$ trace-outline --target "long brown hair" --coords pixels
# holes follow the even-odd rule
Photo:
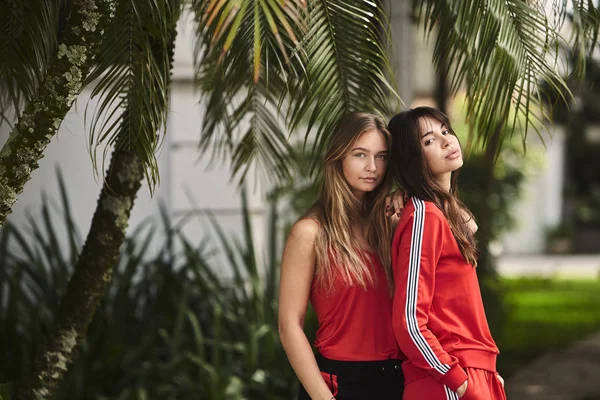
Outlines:
[[[390,170],[396,183],[403,188],[408,196],[417,198],[435,203],[442,212],[447,220],[461,252],[467,262],[476,267],[478,254],[473,232],[469,229],[467,223],[474,216],[463,203],[457,198],[457,186],[458,170],[452,172],[450,191],[446,191],[436,182],[424,156],[420,139],[421,135],[420,119],[428,117],[434,119],[444,124],[452,135],[457,136],[451,127],[448,117],[440,111],[430,107],[419,107],[401,112],[394,116],[387,125],[392,136],[391,157],[392,162]],[[466,212],[469,217],[465,222],[462,211]]]
[[[385,214],[385,199],[391,189],[391,177],[387,167],[381,183],[376,189],[366,195],[364,204],[360,203],[353,194],[344,176],[342,162],[360,136],[365,132],[376,130],[384,137],[389,152],[392,140],[384,120],[377,116],[361,112],[353,112],[342,119],[328,141],[324,159],[323,180],[319,196],[307,216],[316,218],[321,225],[315,243],[317,261],[316,270],[316,282],[320,287],[331,290],[335,276],[339,273],[349,286],[358,285],[365,288],[376,284],[376,279],[367,264],[370,260],[364,253],[353,234],[352,223],[357,217],[366,217],[365,236],[366,241],[379,255],[385,270],[389,286],[392,280],[390,253],[391,225]]]

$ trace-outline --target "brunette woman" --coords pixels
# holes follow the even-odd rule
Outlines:
[[[476,272],[477,250],[474,234],[477,228],[472,214],[457,196],[457,174],[463,163],[461,146],[446,116],[437,110],[427,107],[419,107],[401,113],[392,118],[388,126],[393,141],[391,170],[393,177],[409,198],[395,231],[391,249],[395,284],[395,293],[393,307],[393,327],[401,350],[408,360],[402,364],[406,380],[404,400],[439,399],[505,400],[503,381],[496,371],[496,359],[498,349],[490,333],[482,301]]]

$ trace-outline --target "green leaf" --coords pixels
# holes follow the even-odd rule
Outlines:
[[[414,7],[417,20],[423,22],[427,36],[436,26],[438,31],[434,51],[434,62],[437,68],[445,66],[445,70],[439,71],[451,78],[451,89],[453,93],[465,90],[467,99],[466,106],[471,141],[484,149],[499,131],[499,143],[512,136],[517,127],[523,134],[523,141],[529,130],[539,131],[544,113],[542,99],[546,87],[571,96],[564,79],[559,73],[558,42],[567,40],[559,32],[563,25],[568,1],[554,1],[552,5],[553,15],[547,14],[543,4],[518,0],[488,0],[484,2],[473,0],[414,0]],[[584,12],[588,18],[574,31],[578,32],[597,32],[598,21],[595,16],[596,10],[588,8]],[[594,34],[590,34],[587,40],[593,40]],[[502,146],[497,146],[498,153]]]
[[[206,106],[199,146],[201,153],[209,155],[215,159],[230,160],[235,179],[241,183],[250,171],[270,177],[280,178],[289,175],[293,153],[280,111],[281,101],[287,91],[289,75],[294,73],[299,57],[295,50],[304,22],[302,17],[305,6],[298,0],[286,2],[265,0],[238,1],[228,0],[208,2],[197,0],[191,3],[198,25],[196,50],[195,54],[196,78],[203,102]]]
[[[21,107],[26,104],[36,91],[44,77],[45,73],[57,50],[59,16],[65,13],[67,1],[63,0],[5,0],[0,3],[0,116],[6,116],[6,112],[12,108],[16,113],[16,117],[20,115]],[[4,118],[0,118],[1,127]]]
[[[170,80],[175,34],[173,27],[179,16],[180,8],[179,2],[175,0],[155,2],[137,2],[133,0],[125,0],[118,3],[114,23],[106,29],[111,40],[105,42],[100,51],[97,64],[87,81],[98,80],[90,98],[99,98],[99,103],[93,111],[86,107],[86,124],[90,127],[89,147],[97,171],[97,149],[101,146],[107,145],[102,156],[102,171],[109,151],[114,146],[134,149],[146,166],[145,173],[151,192],[159,181],[159,175],[156,153],[164,138],[170,92]],[[155,54],[161,54],[162,58],[157,58]],[[91,122],[87,121],[91,113]]]
[[[9,400],[11,399],[12,383],[4,383],[0,384],[0,400]]]
[[[306,77],[300,76],[290,91],[290,106],[287,111],[287,117],[293,130],[306,126],[305,138],[315,131],[315,145],[313,149],[313,160],[319,160],[326,141],[341,116],[349,112],[358,110],[388,116],[399,109],[400,101],[395,88],[395,81],[389,59],[391,43],[389,21],[384,10],[378,2],[356,1],[316,1],[310,3],[309,14],[309,30],[301,42],[307,58]]]

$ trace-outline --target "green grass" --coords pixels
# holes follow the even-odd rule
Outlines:
[[[501,354],[498,361],[498,371],[507,377],[546,352],[565,348],[570,343],[594,332],[600,330],[600,280],[557,280],[524,278],[504,280],[507,291],[507,301],[510,307],[510,315],[507,323],[497,339]]]

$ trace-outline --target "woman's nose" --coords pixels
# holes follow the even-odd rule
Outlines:
[[[376,171],[376,163],[374,158],[373,158],[368,161],[366,168],[367,171],[372,172]]]

